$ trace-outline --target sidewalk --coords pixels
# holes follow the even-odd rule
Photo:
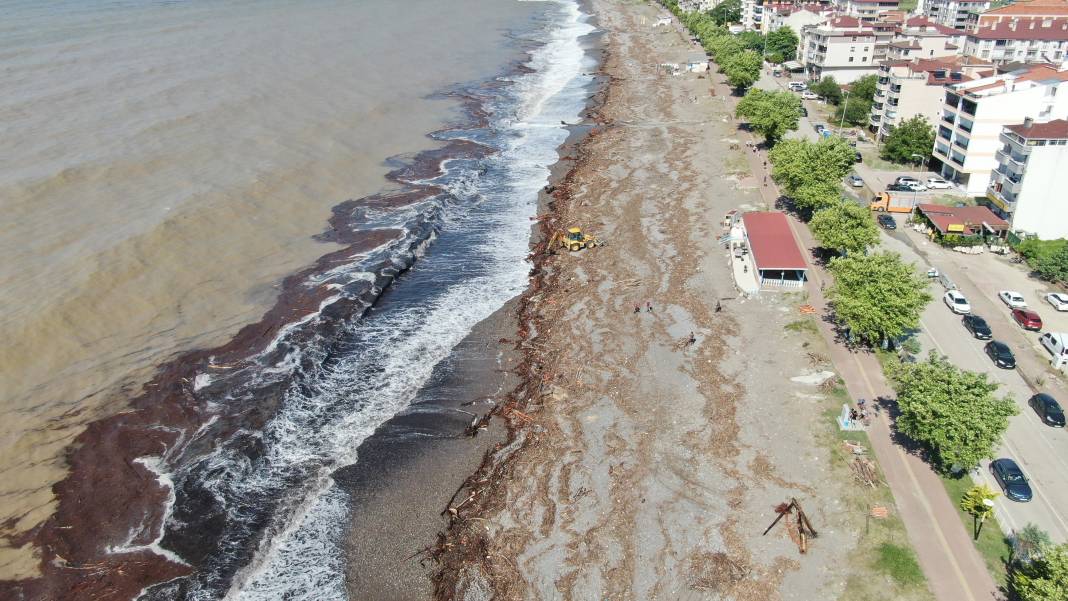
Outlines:
[[[873,449],[895,498],[895,502],[932,592],[939,601],[982,601],[1002,598],[1000,593],[960,519],[954,501],[948,498],[939,476],[923,461],[894,443],[887,415],[885,411],[868,431]],[[895,396],[883,377],[881,366],[873,354],[852,352],[836,342],[835,332],[828,321],[820,319],[817,325],[828,343],[832,362],[842,378],[851,397],[870,399]],[[809,301],[821,316],[828,312],[822,291],[823,285],[831,279],[829,274],[810,262],[811,252],[817,245],[807,228],[792,217],[788,221],[800,246],[811,251],[806,256],[811,283],[808,287]],[[780,194],[770,175],[770,164],[766,163],[767,152],[747,152],[754,179],[760,184],[767,178],[761,189],[762,199],[773,207]],[[710,72],[715,94],[729,98],[727,106],[733,108],[739,100],[732,96],[721,75]],[[755,142],[760,141],[750,133],[749,138]]]

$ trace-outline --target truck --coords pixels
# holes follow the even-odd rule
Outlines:
[[[870,204],[870,209],[874,211],[896,213],[911,213],[916,205],[915,195],[907,195],[893,194],[886,192],[879,192],[872,200]]]

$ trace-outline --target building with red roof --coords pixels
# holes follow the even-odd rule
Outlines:
[[[940,236],[955,235],[967,237],[992,235],[1002,237],[1009,230],[1009,223],[995,214],[988,208],[984,206],[949,207],[942,205],[921,203],[916,206],[916,212],[924,218]]]
[[[805,281],[808,267],[801,249],[795,238],[784,213],[776,211],[748,212],[741,215],[745,242],[750,250],[761,287],[801,287]]]
[[[992,4],[991,0],[926,0],[923,5],[926,16],[935,21],[949,28],[960,30],[968,29],[970,19],[974,19],[974,15],[987,10]]]
[[[999,21],[992,21],[987,24],[981,24],[969,33],[965,45],[965,53],[989,60],[995,63],[1026,62],[1060,62],[1068,56],[1068,18],[1053,19],[1045,18],[1023,18]]]
[[[1013,3],[974,14],[968,24],[968,29],[972,30],[979,27],[987,27],[1000,23],[1020,19],[1027,19],[1060,20],[1068,19],[1068,0],[1018,0]]]
[[[1068,120],[1062,119],[1041,123],[1028,119],[1004,126],[1000,139],[1002,146],[996,153],[997,166],[992,173],[986,196],[997,214],[1009,220],[1014,230],[1035,235],[1044,240],[1068,238],[1068,209],[1064,201],[1064,170],[1068,162]]]
[[[927,119],[929,123],[936,124],[940,119],[945,85],[969,81],[981,77],[980,73],[991,69],[991,63],[973,57],[953,55],[930,59],[890,60],[881,62],[875,97],[869,119],[869,130],[879,138],[885,138],[896,125],[918,115]]]

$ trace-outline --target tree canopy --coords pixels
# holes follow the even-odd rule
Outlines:
[[[993,457],[999,441],[1009,424],[1009,417],[1017,413],[1016,403],[1011,398],[995,398],[998,383],[989,380],[987,374],[961,370],[947,360],[932,353],[926,361],[917,363],[896,363],[890,367],[888,375],[897,394],[897,403],[901,413],[895,423],[900,431],[923,445],[929,450],[931,462],[936,469],[948,474],[953,468],[972,469],[983,459]]]
[[[799,40],[797,35],[789,26],[784,26],[766,35],[766,46],[765,53],[770,57],[774,56],[780,60],[772,61],[779,63],[795,59]]]
[[[714,7],[709,13],[718,25],[723,25],[740,22],[742,11],[741,0],[725,0]]]
[[[878,78],[874,74],[859,78],[849,86],[849,93],[843,98],[836,111],[834,119],[839,122],[843,121],[852,125],[862,125],[868,122]]]
[[[878,229],[869,209],[851,201],[841,201],[815,212],[809,224],[810,229],[823,247],[843,253],[861,253],[878,243],[879,237]]]
[[[745,31],[735,36],[743,45],[746,49],[760,53],[764,53],[765,40],[765,36],[755,31]]]
[[[836,202],[841,196],[841,181],[853,167],[855,150],[841,137],[830,137],[814,143],[802,140],[785,140],[775,145],[768,155],[773,166],[772,177],[783,189],[785,195],[791,198],[799,209],[813,211]]]
[[[1064,244],[1060,249],[1037,258],[1033,264],[1035,272],[1043,279],[1053,282],[1068,282],[1068,244]]]
[[[871,344],[898,339],[918,327],[920,314],[933,297],[928,293],[926,278],[920,277],[913,265],[904,263],[896,252],[881,252],[868,255],[853,255],[831,259],[829,268],[836,281],[827,294],[833,303],[835,314],[853,335]]]
[[[809,87],[811,91],[832,104],[838,104],[842,98],[841,88],[832,76],[824,76],[820,81]]]
[[[884,143],[881,154],[884,159],[897,163],[908,163],[917,162],[915,155],[920,155],[925,161],[931,154],[935,138],[935,130],[923,115],[917,115],[894,127]]]
[[[1068,544],[1045,546],[1040,554],[1032,559],[1029,563],[1017,566],[1010,576],[1011,587],[1019,601],[1062,601],[1068,598]]]
[[[770,92],[752,87],[738,103],[736,111],[738,116],[747,119],[753,129],[762,135],[769,144],[775,144],[788,131],[797,129],[801,113],[801,101],[797,96],[788,92]]]
[[[749,88],[759,79],[763,61],[759,54],[751,50],[745,50],[739,53],[727,56],[718,61],[725,76],[730,86],[740,89]]]

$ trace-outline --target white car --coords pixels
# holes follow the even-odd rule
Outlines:
[[[787,84],[788,88],[794,91],[800,91],[807,90],[807,84],[803,82],[797,81],[792,81]]]
[[[926,187],[930,189],[948,189],[952,188],[952,184],[941,178],[935,177],[929,177],[926,182]]]
[[[851,187],[864,187],[864,182],[862,178],[854,174],[847,177],[847,181]]]
[[[1050,293],[1045,296],[1046,301],[1058,311],[1068,311],[1068,294],[1060,293]]]
[[[811,100],[815,100],[819,98],[819,96],[811,91],[806,90],[801,92],[801,99]]]
[[[945,303],[954,313],[961,314],[968,314],[971,310],[970,305],[963,294],[956,290],[950,290],[944,295],[943,299]]]
[[[998,297],[1009,307],[1013,309],[1022,308],[1026,308],[1027,304],[1021,294],[1015,291],[1007,290],[1003,290],[998,293]]]
[[[923,184],[915,183],[900,184],[904,186],[910,191],[917,192],[923,192],[927,191],[927,186],[926,188]]]

